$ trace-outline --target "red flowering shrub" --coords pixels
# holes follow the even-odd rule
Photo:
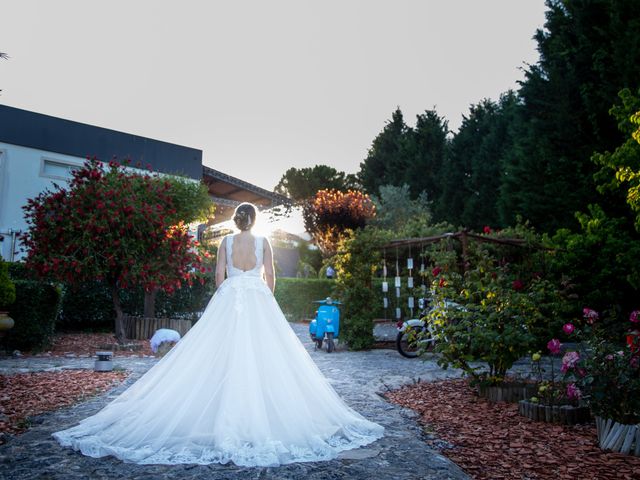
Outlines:
[[[364,227],[367,221],[375,216],[375,207],[368,195],[358,191],[350,190],[346,192],[335,190],[321,190],[303,205],[303,216],[306,230],[312,235],[316,243],[325,256],[331,256],[335,251],[338,243],[343,237],[345,231]]]
[[[197,244],[176,214],[180,209],[172,192],[172,183],[155,175],[140,175],[127,173],[123,166],[111,161],[107,168],[94,159],[85,163],[84,167],[74,172],[68,188],[57,186],[54,191],[46,191],[28,201],[24,209],[29,229],[22,238],[27,254],[27,266],[42,276],[73,284],[94,280],[103,280],[110,286],[116,317],[116,336],[121,343],[124,339],[124,334],[118,289],[141,283],[149,291],[158,288],[170,293],[181,286],[183,282],[192,282],[200,272],[202,259],[197,250]]]

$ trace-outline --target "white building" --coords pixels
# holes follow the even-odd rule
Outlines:
[[[19,236],[27,227],[22,208],[28,200],[56,184],[66,183],[70,178],[72,170],[83,164],[87,156],[95,156],[102,161],[130,159],[134,167],[138,161],[143,166],[150,165],[156,171],[167,174],[179,174],[198,180],[204,180],[208,186],[213,201],[218,205],[215,221],[219,222],[228,219],[233,207],[242,201],[250,201],[264,208],[287,202],[286,198],[202,165],[202,150],[191,148],[28,111],[0,105],[0,254],[6,261],[21,259]]]

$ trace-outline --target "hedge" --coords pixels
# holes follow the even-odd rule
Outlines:
[[[3,342],[6,350],[41,350],[49,346],[54,332],[56,319],[59,311],[61,294],[59,289],[48,283],[29,280],[13,280],[16,287],[16,300],[9,308],[9,315],[15,322],[15,326],[8,332]]]
[[[73,286],[61,284],[61,300],[60,311],[56,324],[56,329],[69,331],[76,330],[90,331],[113,330],[115,315],[110,289],[102,282],[95,281]],[[211,297],[213,279],[211,275],[203,285],[196,281],[192,287],[185,286],[170,296],[162,292],[158,293],[156,300],[156,316],[161,317],[176,317],[196,320],[204,309]],[[144,293],[142,287],[120,290],[121,301],[124,311],[131,315],[143,315]],[[8,265],[10,277],[14,280],[36,280],[32,273],[26,269],[23,263],[14,262]]]
[[[74,287],[66,285],[61,286],[62,298],[56,327],[60,330],[112,330],[115,316],[109,289],[101,282],[89,282]],[[306,278],[277,278],[275,297],[289,322],[314,317],[317,306],[313,301],[323,299],[331,295],[335,284],[335,280]],[[156,301],[156,315],[160,317],[176,317],[197,320],[199,316],[206,306],[212,295],[214,281],[212,275],[202,286],[198,281],[191,287],[183,287],[170,296],[159,291]],[[144,294],[142,288],[134,288],[120,291],[121,301],[125,312],[131,315],[142,315]],[[9,264],[9,273],[13,280],[33,278],[22,263]]]
[[[278,278],[276,282],[275,297],[286,318],[290,321],[297,321],[307,318],[313,318],[318,305],[312,302],[323,299],[331,295],[335,282],[334,280],[322,279],[294,278]]]
[[[89,282],[81,286],[65,287],[60,317],[58,323],[59,328],[63,330],[109,330],[113,329],[115,314],[110,290],[103,282]],[[196,281],[192,287],[186,286],[178,290],[172,295],[168,295],[163,292],[159,292],[156,299],[156,316],[197,320],[211,297],[211,279],[203,285]],[[127,314],[135,316],[143,316],[144,292],[142,287],[120,290],[122,308]]]

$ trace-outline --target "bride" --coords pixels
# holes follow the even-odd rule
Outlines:
[[[99,412],[74,427],[52,434],[61,445],[71,447],[91,457],[114,456],[124,461],[142,464],[203,464],[232,462],[241,466],[273,466],[295,462],[317,461],[335,458],[339,452],[368,444],[382,437],[384,428],[367,420],[344,403],[319,370],[287,322],[273,296],[275,281],[271,246],[265,238],[253,235],[251,229],[255,223],[257,211],[253,204],[243,203],[235,210],[234,221],[240,232],[224,238],[219,248],[216,275],[217,290],[200,319],[174,348],[135,383]]]

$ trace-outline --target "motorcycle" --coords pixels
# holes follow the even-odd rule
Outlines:
[[[444,305],[429,306],[429,302],[427,298],[420,298],[418,301],[419,318],[410,319],[403,322],[398,322],[398,333],[396,339],[396,348],[401,355],[407,358],[416,358],[421,353],[433,351],[439,335],[434,325],[429,321],[429,317],[432,312],[441,310],[443,313],[452,308],[461,311],[466,311],[466,308],[456,303],[446,300],[444,301]]]
[[[398,333],[396,337],[396,348],[401,355],[407,358],[414,358],[418,356],[421,350],[425,351],[429,351],[433,350],[435,342],[435,329],[427,320],[427,316],[429,311],[427,298],[418,298],[418,304],[419,318],[410,319],[403,322],[398,322]]]
[[[313,302],[320,305],[316,313],[315,319],[310,322],[309,329],[310,336],[315,345],[315,349],[321,349],[326,338],[327,353],[332,353],[335,349],[335,341],[338,339],[340,327],[340,312],[338,307],[341,303],[327,297],[326,299]]]

